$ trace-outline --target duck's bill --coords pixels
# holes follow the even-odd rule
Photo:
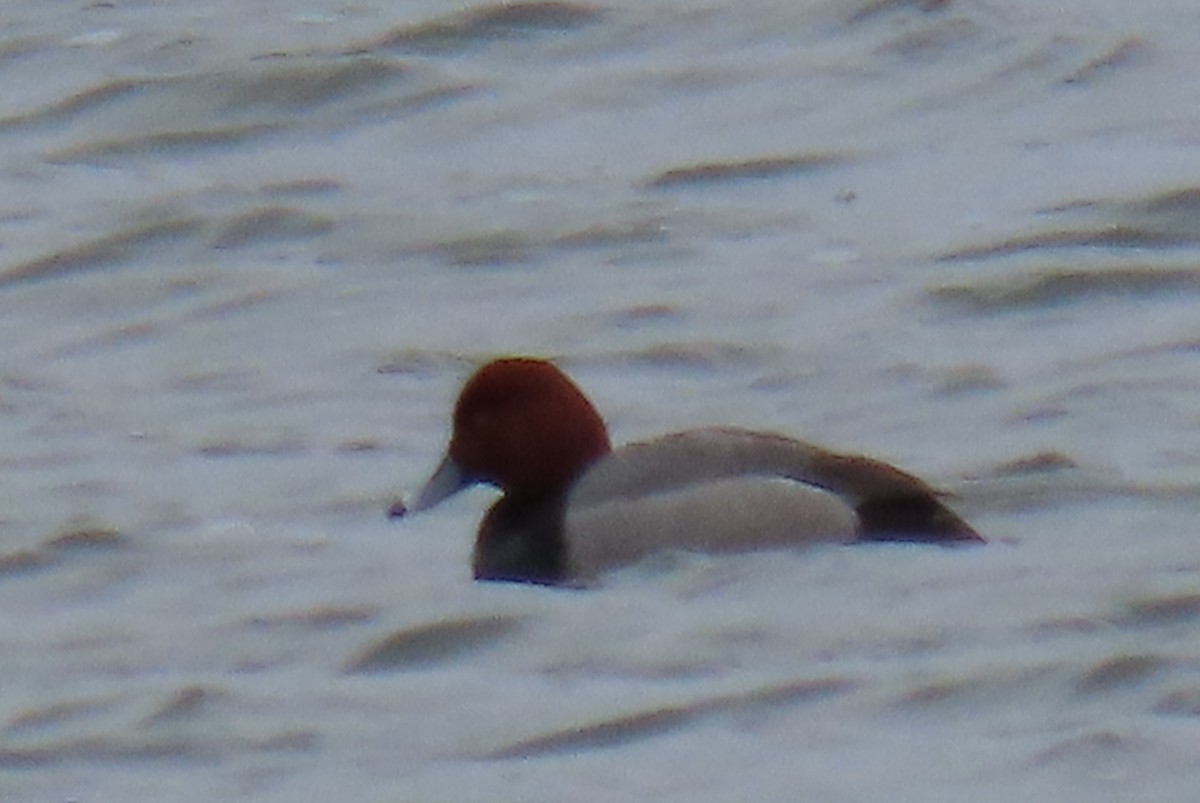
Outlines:
[[[431,508],[473,484],[474,480],[460,468],[448,453],[443,459],[433,474],[421,489],[408,512],[417,512]]]

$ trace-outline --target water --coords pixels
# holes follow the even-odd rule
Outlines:
[[[1200,447],[1195,400],[1200,389],[1200,115],[1200,13],[1191,2],[665,2],[467,6],[436,3],[314,3],[41,4],[7,12],[0,40],[0,434],[0,798],[7,800],[828,800],[1183,800],[1195,795],[1200,738]],[[618,441],[706,422],[761,426],[888,458],[958,493],[957,507],[994,542],[988,549],[949,552],[902,546],[650,561],[583,593],[471,583],[469,541],[489,493],[478,490],[427,515],[389,523],[382,512],[434,467],[458,384],[480,359],[512,351],[557,356],[594,398]]]

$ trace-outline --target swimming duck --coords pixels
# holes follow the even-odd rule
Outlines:
[[[518,357],[492,360],[466,382],[454,408],[451,438],[446,454],[408,511],[426,510],[476,482],[495,485],[503,494],[483,518],[474,547],[473,568],[476,579],[558,584],[586,581],[605,571],[668,549],[728,552],[832,542],[902,541],[947,544],[983,543],[983,537],[941,501],[937,492],[922,480],[888,463],[864,456],[840,454],[787,436],[738,428],[696,428],[613,449],[603,419],[577,385],[555,365],[542,359]]]

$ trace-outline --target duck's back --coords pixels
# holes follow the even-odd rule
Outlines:
[[[828,541],[847,542],[856,539],[860,522],[851,502],[811,482],[821,450],[798,441],[762,433],[727,429],[705,429],[683,432],[620,448],[591,467],[577,482],[567,500],[564,532],[572,575],[587,577],[611,567],[633,562],[646,554],[671,549],[717,552],[741,551]]]
[[[566,504],[565,530],[568,558],[575,572],[584,573],[626,563],[652,551],[673,548],[707,551],[733,551],[825,541],[912,541],[949,544],[982,543],[983,539],[961,518],[942,503],[937,492],[922,480],[885,462],[862,456],[840,454],[782,435],[741,429],[713,428],[681,432],[619,448],[589,468],[572,488]]]

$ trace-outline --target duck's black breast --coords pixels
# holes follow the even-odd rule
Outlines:
[[[480,526],[474,550],[473,567],[475,579],[485,581],[523,582],[550,585],[562,583],[567,579],[568,556],[564,530],[565,493],[554,497],[535,500],[522,500],[504,496],[489,510]]]

